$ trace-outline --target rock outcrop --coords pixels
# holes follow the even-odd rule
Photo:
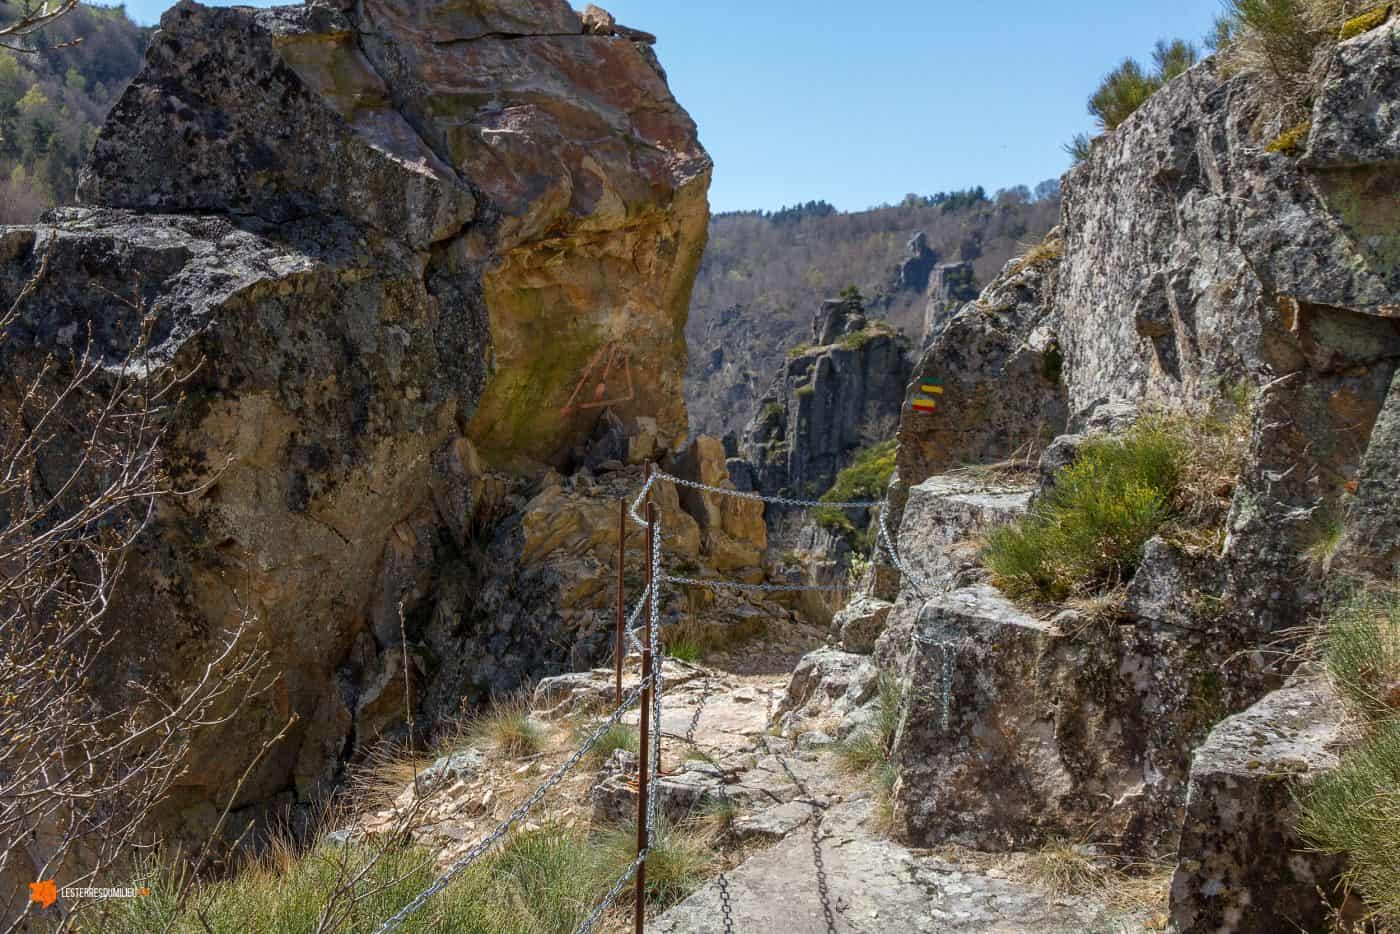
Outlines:
[[[893,429],[908,379],[907,340],[881,322],[869,320],[856,300],[829,300],[812,321],[813,345],[789,356],[745,433],[741,454],[753,467],[756,489],[768,495],[781,493],[813,499],[827,490],[858,449],[888,437]]]
[[[6,365],[18,371],[80,347],[92,325],[101,355],[120,360],[147,319],[152,337],[137,366],[193,372],[164,450],[187,497],[163,501],[107,619],[114,641],[112,691],[132,675],[175,689],[223,628],[247,610],[268,647],[272,688],[226,728],[194,737],[190,767],[170,805],[190,832],[206,831],[261,744],[295,715],[290,734],[261,760],[233,802],[235,834],[248,816],[311,799],[335,778],[341,758],[401,721],[405,666],[430,707],[450,707],[598,649],[580,608],[606,600],[541,561],[573,527],[548,468],[569,466],[608,408],[640,457],[661,457],[685,435],[683,329],[690,288],[705,240],[710,164],[692,122],[671,96],[644,34],[582,21],[562,0],[497,0],[463,5],[422,0],[372,0],[364,5],[212,9],[185,1],[165,14],[142,71],[114,108],[82,177],[84,207],[60,211],[38,226],[0,230],[0,304],[7,308],[36,274],[5,344]],[[540,593],[561,610],[540,614]]]
[[[1395,382],[1400,363],[1400,217],[1394,209],[1400,159],[1388,113],[1360,103],[1355,89],[1392,87],[1400,33],[1393,22],[1342,45],[1319,84],[1309,151],[1300,159],[1272,151],[1248,77],[1224,75],[1210,59],[1159,91],[1066,177],[1063,225],[948,321],[915,368],[902,415],[892,502],[901,561],[871,575],[872,591],[848,614],[859,647],[878,607],[884,615],[872,657],[901,686],[901,716],[895,745],[894,825],[898,837],[923,846],[955,841],[992,849],[1034,847],[1050,837],[1087,838],[1126,856],[1180,853],[1172,916],[1179,931],[1278,930],[1294,922],[1319,930],[1317,890],[1336,868],[1295,852],[1286,799],[1294,767],[1324,768],[1337,712],[1302,688],[1260,701],[1288,671],[1267,648],[1311,620],[1320,589],[1302,559],[1331,514],[1345,517],[1344,560],[1363,570],[1390,571],[1396,555]],[[977,556],[979,536],[1045,494],[1092,433],[1116,434],[1152,411],[1243,414],[1250,426],[1239,476],[1216,483],[1210,537],[1165,534],[1146,543],[1134,575],[1102,601],[1072,606],[1017,606],[993,587]]]
[[[1194,754],[1171,900],[1171,928],[1175,934],[1266,934],[1283,929],[1318,931],[1328,929],[1330,912],[1326,897],[1334,890],[1344,863],[1338,858],[1310,850],[1295,830],[1298,788],[1338,765],[1337,749],[1343,744],[1343,710],[1339,696],[1320,678],[1313,675],[1272,693],[1245,711],[1221,722]]]
[[[924,313],[921,346],[926,348],[945,328],[953,315],[967,303],[977,298],[978,294],[975,284],[975,273],[973,265],[968,262],[938,264],[929,275],[926,289],[927,297]]]

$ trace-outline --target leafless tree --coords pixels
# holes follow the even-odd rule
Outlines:
[[[189,374],[142,363],[155,320],[135,299],[124,300],[141,323],[126,352],[100,351],[91,331],[68,341],[73,350],[41,359],[17,351],[24,311],[50,276],[51,251],[43,255],[36,273],[0,318],[0,901],[0,930],[18,930],[30,909],[25,881],[57,879],[59,886],[113,885],[108,872],[131,861],[140,846],[154,844],[150,816],[184,772],[191,735],[204,728],[229,721],[259,689],[263,658],[250,634],[248,613],[235,623],[190,677],[173,686],[121,678],[108,611],[136,544],[151,526],[162,500],[179,495],[162,461],[163,444]],[[60,928],[70,926],[84,905],[62,903]]]
[[[37,50],[28,41],[46,27],[72,12],[79,4],[79,0],[41,0],[37,6],[26,3],[16,20],[0,27],[0,47],[17,53],[31,53]],[[78,38],[56,47],[72,46],[82,41]]]

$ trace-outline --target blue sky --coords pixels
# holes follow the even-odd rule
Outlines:
[[[715,211],[767,208],[822,198],[847,211],[921,194],[982,184],[989,190],[1058,176],[1069,165],[1060,145],[1093,125],[1084,102],[1104,73],[1129,54],[1146,61],[1157,38],[1179,36],[1199,41],[1220,9],[1220,0],[1173,0],[1141,4],[1110,0],[995,0],[865,0],[602,0],[621,22],[659,35],[658,51],[678,99],[697,121],[703,142],[717,162],[711,198]],[[127,9],[138,22],[153,23],[169,4],[163,0],[134,0]]]

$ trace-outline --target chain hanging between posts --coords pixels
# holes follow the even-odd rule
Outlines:
[[[712,691],[713,683],[713,676],[706,675],[700,698],[689,724],[685,736],[685,742],[691,746],[695,745],[694,738],[704,707]]]

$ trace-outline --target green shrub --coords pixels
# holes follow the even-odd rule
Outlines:
[[[1311,67],[1321,49],[1384,21],[1389,13],[1366,0],[1226,0],[1226,14],[1217,26],[1215,39],[1227,71],[1251,75],[1262,90],[1269,120],[1280,117],[1296,122],[1308,114],[1316,87]]]
[[[991,531],[982,552],[982,561],[992,571],[996,585],[1012,596],[1058,602],[1070,597],[1109,589],[1126,580],[1140,563],[1142,547],[1171,516],[1187,458],[1186,433],[1178,426],[1163,419],[1144,419],[1121,438],[1096,438],[1085,442],[1075,463],[1059,473],[1052,491],[1020,522]]]
[[[1129,58],[1105,77],[1099,87],[1091,97],[1088,106],[1090,114],[1096,118],[1101,128],[1105,131],[1116,129],[1154,93],[1160,88],[1161,84],[1156,78],[1147,74],[1136,60]]]
[[[896,465],[897,440],[891,439],[866,448],[858,452],[851,465],[838,473],[832,487],[819,498],[824,502],[876,501],[882,498]],[[856,529],[855,524],[846,512],[833,507],[816,507],[810,514],[814,522],[823,528],[843,534],[853,534]]]
[[[1180,39],[1169,42],[1160,39],[1156,44],[1153,55],[1155,70],[1155,79],[1164,84],[1183,74],[1198,62],[1199,56],[1198,50],[1193,44]]]
[[[814,348],[811,343],[801,343],[790,348],[786,354],[788,359],[796,359],[806,354]]]
[[[1064,151],[1071,156],[1074,164],[1078,164],[1088,158],[1092,151],[1093,138],[1085,133],[1079,133],[1074,136],[1071,141],[1063,146]]]
[[[1338,770],[1326,774],[1301,790],[1299,829],[1305,839],[1322,851],[1348,856],[1348,879],[1353,889],[1384,919],[1400,923],[1400,720],[1380,725],[1370,737],[1345,755]]]
[[[1329,675],[1350,708],[1363,719],[1371,722],[1400,716],[1400,591],[1393,586],[1375,585],[1356,589],[1346,596],[1331,613],[1323,634],[1323,660]]]

